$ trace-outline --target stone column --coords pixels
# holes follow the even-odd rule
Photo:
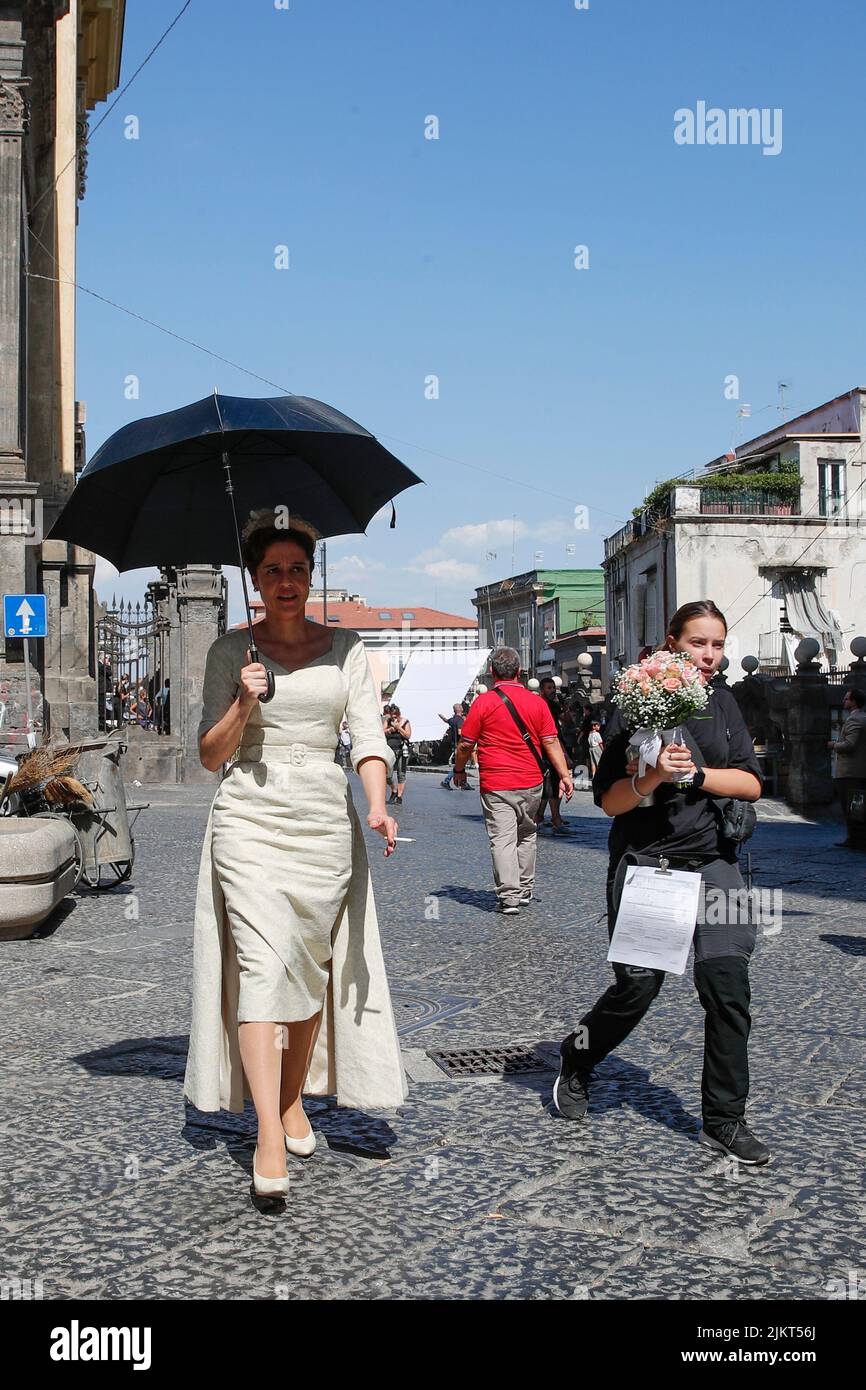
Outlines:
[[[22,301],[22,247],[21,243],[23,172],[23,140],[26,116],[23,82],[21,78],[24,44],[7,32],[13,28],[20,30],[20,25],[4,23],[0,28],[0,464],[3,479],[24,476],[22,417],[23,390],[21,313]]]
[[[834,799],[830,755],[827,745],[830,737],[829,690],[827,679],[812,658],[811,647],[818,648],[814,639],[805,639],[797,648],[798,667],[788,686],[787,737],[789,755],[787,786],[787,801],[796,808],[831,804]]]
[[[220,570],[208,564],[179,567],[176,572],[179,627],[179,661],[172,663],[172,729],[180,746],[178,758],[179,780],[184,783],[210,783],[215,775],[202,767],[198,754],[197,728],[201,717],[203,680],[207,653],[212,643],[225,631],[226,582]]]
[[[19,20],[0,20],[0,593],[34,592],[36,588],[35,542],[40,539],[37,485],[26,478],[24,443],[25,374],[23,370],[22,304],[23,300],[22,244],[23,141],[27,116],[23,72],[24,44]],[[0,749],[12,755],[26,750],[27,699],[23,641],[0,635]],[[43,711],[39,676],[42,663],[41,639],[30,640],[32,709],[37,732],[42,728]]]

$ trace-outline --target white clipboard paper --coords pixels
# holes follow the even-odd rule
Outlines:
[[[684,973],[696,923],[702,879],[700,873],[630,865],[626,871],[615,927],[607,957],[607,961],[646,967],[680,975]]]

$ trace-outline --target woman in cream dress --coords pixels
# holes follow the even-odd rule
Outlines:
[[[288,528],[276,528],[272,511],[253,513],[243,531],[245,564],[264,603],[266,618],[255,627],[260,662],[250,662],[247,627],[228,632],[208,649],[198,748],[203,765],[214,772],[231,759],[213,800],[202,850],[195,915],[192,1022],[184,1091],[196,1108],[242,1110],[245,1097],[253,1099],[259,1124],[253,1171],[256,1192],[281,1197],[287,1192],[286,1151],[309,1156],[316,1141],[302,1106],[301,1093],[336,1094],[339,1103],[379,1109],[399,1105],[408,1094],[381,950],[363,832],[345,774],[334,758],[341,722],[347,719],[352,736],[351,758],[368,800],[367,825],[383,836],[385,857],[394,851],[397,824],[385,811],[385,791],[394,758],[384,739],[375,686],[358,633],[309,622],[304,615],[312,574],[316,531],[295,517]],[[275,696],[261,704],[269,668],[275,673]]]

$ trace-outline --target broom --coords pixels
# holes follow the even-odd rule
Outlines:
[[[92,794],[75,778],[66,774],[77,760],[81,750],[74,746],[45,743],[28,753],[22,760],[18,769],[9,782],[6,792],[27,792],[41,787],[46,800],[66,805],[79,800],[92,805]]]

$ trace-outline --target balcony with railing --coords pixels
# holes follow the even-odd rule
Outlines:
[[[799,488],[796,493],[786,490],[740,488],[720,488],[707,485],[700,488],[700,515],[794,516],[800,514],[800,503]]]
[[[609,561],[638,539],[663,525],[668,518],[682,519],[714,516],[783,517],[801,517],[801,479],[799,473],[783,472],[739,475],[718,475],[686,481],[675,479],[657,485],[647,496],[642,507],[635,509],[634,518],[605,540],[605,560]]]
[[[640,533],[639,525],[636,519],[628,522],[619,530],[605,539],[604,543],[606,560],[610,559],[624,549],[634,541]]]

